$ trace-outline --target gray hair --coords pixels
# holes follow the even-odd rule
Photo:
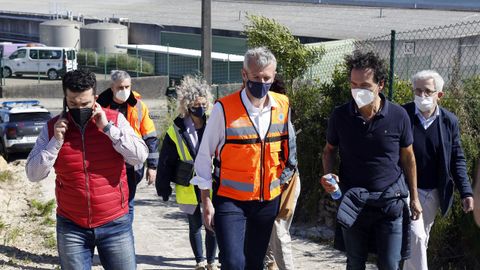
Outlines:
[[[254,48],[248,49],[244,56],[243,68],[248,71],[250,66],[253,62],[256,66],[262,69],[266,67],[271,64],[273,64],[276,70],[277,63],[276,59],[272,52],[268,49],[265,47],[258,47]]]
[[[198,75],[186,75],[182,80],[180,84],[176,88],[178,104],[178,111],[182,118],[189,114],[189,108],[192,107],[198,97],[203,97],[207,99],[207,109],[211,108],[213,99],[211,92],[211,88],[208,84],[205,79]]]
[[[111,81],[114,82],[120,82],[127,79],[131,79],[130,75],[125,71],[121,70],[112,70],[111,73]]]
[[[420,81],[421,80],[426,80],[433,79],[433,80],[435,87],[435,91],[441,92],[443,91],[444,81],[440,74],[437,72],[433,70],[424,70],[417,72],[412,78],[412,83],[415,90],[416,86],[416,82]]]

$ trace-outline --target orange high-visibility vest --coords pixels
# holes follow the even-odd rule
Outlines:
[[[242,201],[261,200],[271,200],[280,195],[281,190],[279,177],[285,167],[288,156],[288,129],[289,101],[285,95],[269,92],[270,97],[274,99],[279,106],[272,107],[270,124],[265,138],[261,140],[257,130],[251,120],[241,98],[241,90],[219,100],[223,108],[225,120],[225,144],[217,155],[221,161],[215,165],[220,168],[219,174],[217,195]]]

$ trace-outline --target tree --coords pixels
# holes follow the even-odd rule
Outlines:
[[[298,38],[294,37],[288,28],[272,19],[267,18],[262,16],[248,15],[247,18],[249,22],[245,27],[245,33],[247,37],[247,43],[249,47],[256,47],[265,46],[274,54],[277,60],[277,71],[283,75],[288,86],[292,87],[293,80],[302,76],[310,66],[320,60],[324,50],[320,48],[310,47],[301,44]]]

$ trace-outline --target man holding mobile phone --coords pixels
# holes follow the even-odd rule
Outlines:
[[[63,85],[65,109],[63,113],[51,119],[43,129],[27,159],[26,172],[29,181],[39,181],[47,177],[53,167],[56,175],[57,225],[57,246],[62,269],[90,269],[95,247],[98,251],[101,263],[105,269],[136,270],[132,225],[128,213],[128,189],[125,162],[136,165],[143,163],[147,158],[148,150],[143,140],[136,135],[123,115],[113,110],[103,109],[96,101],[96,81],[95,74],[88,71],[77,70],[66,73],[63,79]]]

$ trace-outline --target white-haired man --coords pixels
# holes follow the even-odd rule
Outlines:
[[[433,225],[437,211],[440,207],[442,215],[446,215],[453,202],[453,189],[455,185],[461,194],[463,209],[465,213],[472,211],[474,204],[471,185],[468,178],[465,157],[461,146],[458,121],[455,115],[438,105],[438,101],[442,98],[444,81],[436,71],[430,70],[424,70],[415,74],[412,78],[414,97],[414,101],[403,106],[410,116],[414,138],[413,148],[415,154],[417,173],[417,182],[419,198],[423,211],[422,216],[417,220],[412,221],[411,226],[412,235],[411,240],[412,255],[404,264],[404,269],[428,269],[427,260],[427,250],[430,231]]]
[[[245,88],[221,99],[215,104],[206,127],[201,145],[195,161],[195,168],[197,175],[190,181],[201,189],[205,226],[215,231],[220,251],[220,261],[222,269],[234,270],[255,269],[263,269],[263,262],[271,234],[273,224],[278,212],[282,185],[289,181],[296,168],[294,130],[289,118],[289,101],[285,95],[268,92],[276,74],[276,59],[268,49],[261,47],[248,50],[245,55],[242,71]],[[212,201],[209,197],[212,186],[212,156],[215,164]]]
[[[111,87],[103,91],[99,96],[97,101],[102,107],[112,109],[121,112],[126,118],[137,135],[144,140],[149,150],[149,154],[147,160],[147,172],[146,179],[150,185],[155,182],[156,176],[156,170],[159,155],[158,150],[158,140],[156,130],[153,122],[149,115],[149,111],[147,106],[141,99],[141,95],[137,92],[132,90],[132,84],[130,75],[126,71],[120,70],[113,70],[111,74]],[[127,173],[129,192],[129,212],[132,222],[134,215],[134,199],[137,185],[143,177],[144,173],[144,166],[142,165],[135,167],[127,164]]]

